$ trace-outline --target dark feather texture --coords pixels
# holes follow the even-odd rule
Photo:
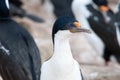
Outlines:
[[[0,15],[0,75],[2,76],[3,80],[40,80],[40,66],[41,68],[40,54],[38,49],[32,37],[27,30],[20,25],[14,21],[9,17],[9,13],[4,16]],[[4,4],[5,2],[5,0],[0,0],[0,3],[2,3],[5,5],[2,5],[3,6],[7,6]],[[8,8],[5,8],[3,9],[0,9],[0,12],[2,12]],[[1,4],[0,7],[1,8],[2,8],[1,6]]]

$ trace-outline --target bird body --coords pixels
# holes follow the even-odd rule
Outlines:
[[[103,22],[103,17],[101,16],[102,20],[100,20],[100,18],[99,19],[100,21],[97,21],[93,23],[93,16],[91,16],[88,20],[91,26],[92,26],[92,28],[98,35],[102,39],[105,45],[105,50],[104,50],[104,53],[103,56],[104,56],[105,61],[109,61],[110,60],[110,56],[113,55],[117,54],[117,56],[119,56],[119,51],[120,51],[120,49],[119,49],[119,45],[118,46],[117,35],[116,35],[116,29],[112,22],[110,22],[111,23],[111,25],[110,24],[107,24]],[[103,23],[99,23],[101,21],[101,22],[103,22]],[[118,58],[118,61],[119,61],[119,58]],[[96,24],[97,26],[95,26]],[[100,24],[98,25],[98,24]],[[114,45],[113,44],[114,43]]]
[[[45,71],[44,74],[40,75],[43,76],[47,75],[47,77],[43,77],[45,78],[40,80],[82,80],[81,75],[79,74],[81,74],[79,70],[80,70],[79,65],[73,58],[70,47],[69,42],[69,38],[66,39],[65,35],[64,37],[63,35],[67,33],[68,33],[70,32],[65,32],[59,31],[61,32],[55,35],[56,36],[54,50],[54,54],[49,61],[48,61],[44,63],[43,62],[42,70],[41,68],[42,72]],[[48,73],[51,72],[53,73]]]
[[[119,55],[120,51],[119,40],[118,41],[117,31],[118,33],[116,26],[116,21],[114,13],[107,7],[107,1],[105,0],[99,2],[99,4],[97,0],[93,0],[96,5],[99,9],[97,10],[93,7],[91,5],[91,9],[89,5],[88,9],[92,12],[93,12],[93,15],[92,16],[88,18],[88,21],[91,26],[91,27],[102,40],[104,42],[105,46],[104,52],[103,54],[103,58],[104,58],[106,63],[108,63],[110,60],[112,55],[113,56],[116,58],[116,59],[119,64],[120,62],[120,53]],[[93,18],[95,17],[97,16],[99,18],[96,20]],[[100,7],[103,6],[105,7],[101,10]],[[114,42],[114,46],[113,44]]]
[[[40,76],[40,70],[41,64],[39,51],[32,37],[28,31],[19,24],[15,22],[15,21],[10,18],[9,13],[9,9],[6,5],[5,1],[9,1],[7,0],[0,0],[0,13],[1,11],[0,18],[0,74],[3,80],[39,80]],[[5,13],[7,14],[4,14]]]
[[[97,50],[98,54],[99,52],[104,59],[106,63],[107,62],[110,61],[110,57],[113,56],[117,59],[118,63],[120,62],[120,57],[119,59],[120,54],[118,53],[120,53],[119,40],[119,32],[118,30],[120,29],[116,29],[116,21],[115,17],[113,13],[107,6],[107,1],[105,0],[91,0],[91,2],[89,2],[89,5],[87,2],[83,4],[80,3],[84,2],[86,1],[78,0],[74,0],[77,2],[74,2],[73,7],[74,12],[76,16],[76,17],[80,17],[78,19],[81,23],[86,20],[86,23],[83,24],[83,26],[85,25],[93,31],[93,35],[89,37],[90,36],[86,36],[90,39],[87,40],[91,42],[89,43],[92,43],[93,47]],[[84,7],[84,9],[79,8],[80,6]],[[80,5],[76,6],[78,5],[75,5],[75,3]],[[75,11],[75,9],[77,10],[79,11]],[[81,15],[78,15],[80,14],[81,12]],[[85,14],[88,13],[90,14]],[[78,12],[79,14],[77,14]],[[114,42],[114,46],[113,44]],[[78,8],[80,9],[77,9]],[[88,24],[90,25],[87,25]]]
[[[3,21],[0,21],[0,41],[1,45],[0,52],[0,66],[1,64],[0,72],[2,77],[3,75],[3,80],[5,79],[6,80],[31,80],[33,76],[34,77],[35,77],[39,78],[40,74],[40,60],[39,55],[40,57],[39,52],[37,47],[33,41],[34,41],[28,32],[23,28],[15,22],[11,20],[8,19],[8,22],[7,20]],[[8,70],[6,73],[7,68]]]
[[[73,58],[69,42],[70,36],[73,34],[71,33],[80,32],[88,32],[88,31],[84,29],[79,28],[75,27],[78,26],[80,27],[78,22],[72,18],[67,16],[67,17],[65,16],[63,17],[61,17],[57,19],[54,25],[52,32],[52,36],[54,47],[54,52],[52,57],[47,61],[43,63],[41,70],[41,80],[83,80],[82,74],[80,70],[80,67],[77,61]]]

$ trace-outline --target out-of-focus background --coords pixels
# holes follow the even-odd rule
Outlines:
[[[94,50],[90,47],[90,45],[87,41],[84,35],[83,35],[84,33],[74,36],[70,41],[71,47],[74,58],[80,63],[80,67],[83,73],[85,80],[120,80],[120,65],[113,61],[114,62],[110,62],[109,66],[104,66],[104,61],[100,54],[96,54]],[[38,46],[40,50],[42,62],[46,61],[47,60],[51,57],[53,53],[53,49],[52,38],[51,33],[53,24],[56,18],[53,12],[51,12],[52,7],[47,7],[50,5],[46,4],[42,5],[41,1],[39,0],[22,0],[23,4],[24,3],[22,7],[28,12],[37,16],[43,19],[45,21],[41,23],[35,22],[31,20],[26,17],[21,18],[17,17],[13,17],[13,19],[25,27],[32,35]],[[118,0],[108,0],[109,2],[109,6],[115,11],[114,7],[118,2]]]

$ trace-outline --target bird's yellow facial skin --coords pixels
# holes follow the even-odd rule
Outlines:
[[[87,29],[81,28],[81,26],[79,22],[73,22],[73,26],[75,27],[69,28],[70,32],[74,33],[78,32],[82,32],[91,33],[91,31]]]
[[[107,12],[109,9],[109,7],[107,6],[103,5],[98,8],[103,12]]]
[[[81,26],[79,22],[75,22],[72,24],[76,27],[80,28],[80,26]]]

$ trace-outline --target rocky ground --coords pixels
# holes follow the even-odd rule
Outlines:
[[[74,57],[80,64],[85,80],[120,80],[120,66],[117,64],[113,62],[110,63],[110,66],[107,66],[107,67],[102,64],[104,64],[103,60],[100,55],[102,54],[98,54],[93,50],[90,45],[87,41],[83,34],[80,34],[73,37],[70,42],[71,43],[71,47],[73,54]],[[53,52],[51,35],[52,27],[53,24],[55,20],[55,17],[52,12],[49,11],[48,6],[47,8],[43,6],[40,4],[40,0],[23,0],[23,1],[25,5],[22,7],[25,9],[30,13],[38,16],[39,17],[43,18],[45,22],[43,23],[39,23],[32,21],[27,18],[23,18],[21,19],[17,17],[14,17],[15,20],[19,23],[23,25],[31,33],[35,40],[40,50],[42,61],[43,62],[51,57]],[[108,0],[113,3],[110,6],[114,9],[113,4],[114,2],[115,4],[117,0]],[[86,55],[88,56],[85,56]]]

